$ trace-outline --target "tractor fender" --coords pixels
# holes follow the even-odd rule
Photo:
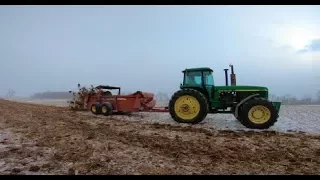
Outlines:
[[[253,98],[254,97],[258,96],[260,94],[254,94],[252,95],[251,95],[245,98],[236,105],[235,112],[234,116],[237,118],[238,118],[238,111],[240,106],[247,101]]]

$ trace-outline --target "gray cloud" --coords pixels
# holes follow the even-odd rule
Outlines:
[[[320,51],[320,39],[315,39],[313,40],[312,40],[310,44],[306,46],[302,49],[297,52],[299,53],[311,52]]]

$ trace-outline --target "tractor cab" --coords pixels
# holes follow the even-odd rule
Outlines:
[[[192,68],[186,69],[182,72],[184,73],[183,84],[180,85],[180,89],[188,88],[196,90],[200,92],[205,95],[208,99],[213,99],[214,95],[214,91],[216,88],[229,89],[224,87],[228,86],[228,69],[224,69],[225,73],[225,77],[226,85],[223,87],[215,86],[214,82],[213,75],[212,76],[213,71],[211,68],[207,67],[202,67],[198,68]],[[236,76],[234,73],[233,65],[230,65],[231,69],[230,80],[231,78],[231,86],[236,86]]]
[[[214,81],[213,76],[212,74],[213,70],[207,67],[204,67],[200,68],[194,68],[186,69],[183,71],[182,72],[184,73],[183,84],[182,83],[180,87],[181,89],[185,88],[189,88],[197,90],[201,92],[206,95],[210,96],[212,94],[212,90],[214,85]]]
[[[200,68],[192,68],[186,69],[183,71],[182,71],[184,74],[183,84],[180,85],[180,88],[186,88],[184,87],[192,88],[190,87],[200,88],[204,88],[207,86],[214,86],[214,81],[212,73],[213,71],[211,68],[207,67],[204,67]],[[230,75],[231,81],[231,85],[234,86],[236,85],[236,77],[234,73],[233,65],[230,65],[231,69],[231,73]],[[228,86],[228,69],[224,69],[225,73],[225,76],[226,86]]]
[[[213,86],[214,84],[214,82],[212,74],[213,70],[209,68],[205,67],[203,68],[194,68],[186,69],[183,71],[182,72],[184,73],[184,77],[182,86],[189,87],[203,87],[207,85],[209,85]]]

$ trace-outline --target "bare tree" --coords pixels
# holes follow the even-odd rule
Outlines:
[[[320,89],[316,94],[317,99],[317,103],[320,103]]]
[[[306,105],[312,104],[312,97],[310,95],[306,95],[301,99],[299,104],[303,104]]]
[[[7,94],[7,98],[10,98],[14,96],[15,95],[15,91],[13,89],[9,89]]]

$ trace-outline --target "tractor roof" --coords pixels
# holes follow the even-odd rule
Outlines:
[[[94,88],[99,89],[120,89],[120,87],[111,86],[105,85],[99,85]]]
[[[211,68],[207,67],[200,67],[198,68],[187,68],[181,72],[185,73],[183,72],[187,71],[208,71],[213,72],[213,70]]]

